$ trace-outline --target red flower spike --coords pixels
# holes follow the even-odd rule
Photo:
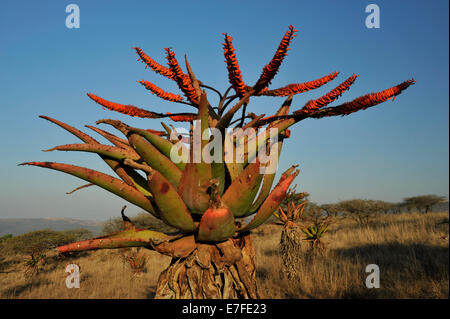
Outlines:
[[[132,105],[125,105],[108,101],[91,93],[87,93],[88,96],[97,103],[110,110],[136,117],[145,118],[160,118],[161,116],[157,113],[145,110]]]
[[[179,65],[178,61],[176,60],[174,52],[169,49],[171,48],[166,48],[167,54],[167,58],[170,69],[174,74],[174,79],[177,83],[180,89],[185,95],[190,102],[194,104],[198,104],[199,98],[196,92],[194,87],[193,87],[189,76],[184,74]]]
[[[174,75],[172,71],[168,68],[159,64],[143,52],[143,50],[137,47],[132,48],[136,51],[140,58],[138,61],[140,60],[148,66],[154,71],[157,73],[162,75],[170,79],[174,79]]]
[[[243,81],[242,76],[237,59],[236,58],[235,50],[232,43],[232,37],[227,35],[226,33],[223,33],[225,37],[225,43],[223,43],[224,55],[226,60],[228,72],[229,81],[239,98],[241,98],[245,95],[246,91],[246,87]]]
[[[186,114],[176,115],[178,114],[170,115],[173,113],[167,112],[167,116],[172,120],[176,122],[189,122],[193,121],[197,118],[197,114]]]
[[[416,80],[412,79],[403,82],[398,85],[382,91],[377,93],[372,93],[359,97],[352,101],[344,103],[338,106],[322,109],[308,116],[314,118],[319,118],[342,115],[342,116],[350,114],[358,111],[363,110],[376,105],[384,102],[394,97],[394,98],[411,85],[415,84]]]
[[[359,75],[354,74],[334,89],[326,94],[320,98],[315,100],[310,100],[301,110],[294,112],[294,114],[303,113],[310,113],[331,103],[341,96],[345,91],[349,89]]]
[[[179,95],[168,92],[165,91],[160,88],[149,81],[141,80],[142,81],[137,81],[141,84],[147,89],[157,96],[163,99],[168,101],[175,102],[182,101],[183,97]]]
[[[288,47],[292,39],[295,35],[296,31],[292,25],[290,25],[288,30],[281,41],[275,54],[271,61],[263,69],[263,71],[260,77],[254,86],[254,89],[256,94],[269,85],[271,81],[275,76],[284,58],[287,54]]]
[[[335,79],[340,72],[335,72],[318,79],[311,81],[302,83],[290,84],[284,87],[272,90],[266,88],[260,91],[257,95],[272,96],[286,96],[293,95],[309,91],[320,87]]]

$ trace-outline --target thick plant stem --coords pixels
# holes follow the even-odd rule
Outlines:
[[[282,266],[283,272],[287,278],[291,280],[296,278],[298,274],[298,270],[300,265],[302,253],[302,238],[301,233],[297,225],[289,221],[284,227],[281,234],[280,245],[280,251],[282,258]]]
[[[217,244],[207,244],[197,243],[197,247],[192,253],[185,258],[173,258],[170,265],[160,275],[157,286],[155,298],[158,299],[257,299],[260,297],[257,290],[255,275],[255,264],[254,259],[255,255],[251,240],[250,235],[246,235]]]

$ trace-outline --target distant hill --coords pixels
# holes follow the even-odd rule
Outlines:
[[[37,230],[49,229],[58,231],[78,229],[82,228],[87,229],[93,232],[94,236],[100,235],[104,221],[81,220],[66,218],[0,218],[0,237],[7,234],[18,235]],[[442,211],[449,211],[449,202],[447,202],[433,206],[433,211],[437,212]]]
[[[65,218],[0,218],[0,237],[7,234],[18,235],[32,231],[45,229],[49,229],[59,231],[84,228],[92,231],[94,235],[98,235],[101,231],[104,222],[99,221],[80,220]]]

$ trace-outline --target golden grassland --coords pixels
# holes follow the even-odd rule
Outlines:
[[[323,240],[327,243],[327,249],[322,253],[311,253],[306,242],[302,252],[301,261],[298,265],[298,279],[287,281],[281,269],[281,257],[278,248],[282,227],[271,224],[265,225],[253,232],[256,255],[258,285],[262,298],[449,298],[449,269],[448,212],[441,213],[385,215],[375,216],[368,226],[361,226],[349,219],[336,220]],[[0,298],[153,298],[159,273],[169,264],[170,258],[151,251],[145,250],[149,258],[144,273],[134,276],[128,264],[123,261],[118,251],[104,250],[83,253],[79,255],[61,260],[54,255],[48,257],[39,266],[39,273],[33,276],[25,275],[23,261],[26,256],[5,256],[0,271]],[[81,288],[68,289],[65,284],[65,266],[71,262],[80,266]],[[365,283],[366,274],[365,269],[367,264],[377,264],[380,269],[380,289],[367,289]]]

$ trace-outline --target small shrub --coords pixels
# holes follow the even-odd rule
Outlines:
[[[136,226],[136,228],[145,229],[150,229],[158,231],[167,233],[168,232],[173,232],[175,229],[167,225],[160,220],[157,219],[150,214],[145,212],[142,212],[135,216],[130,218],[132,224]],[[105,235],[125,230],[123,221],[121,217],[113,218],[103,224],[102,233]]]
[[[25,259],[23,263],[25,267],[25,269],[24,273],[26,277],[31,277],[38,274],[39,272],[39,265],[43,262],[45,261],[45,254],[38,250],[34,251],[36,252],[31,252],[29,257]]]
[[[141,274],[146,272],[147,256],[144,252],[139,249],[134,250],[134,249],[129,248],[125,248],[120,251],[120,255],[125,265],[126,263],[130,269],[132,273],[133,277]]]

